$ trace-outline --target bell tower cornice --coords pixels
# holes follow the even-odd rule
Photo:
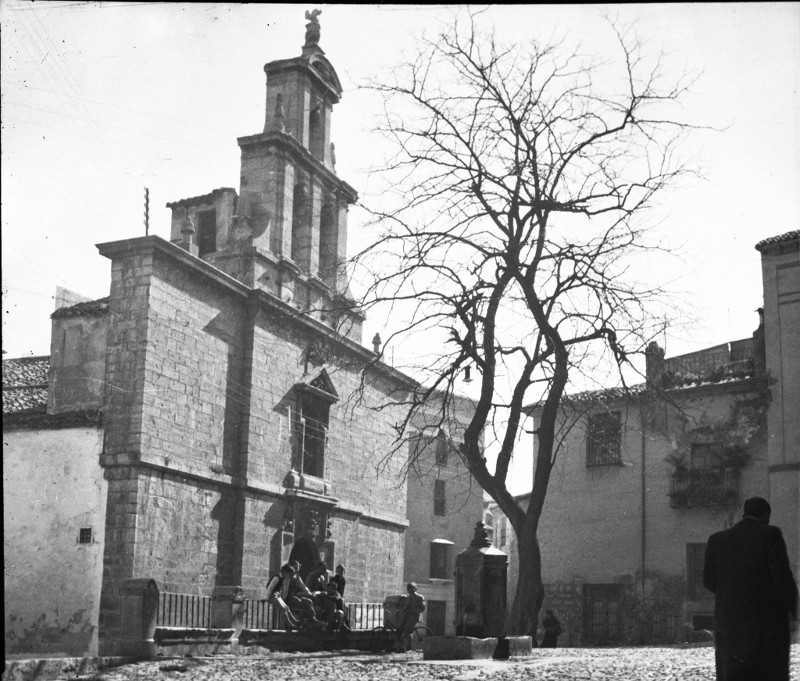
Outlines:
[[[358,199],[358,193],[353,187],[339,177],[323,163],[317,159],[301,144],[291,134],[275,131],[270,131],[238,138],[237,140],[243,154],[248,150],[259,151],[266,147],[272,146],[291,155],[294,161],[301,166],[305,171],[320,177],[324,183],[335,189],[348,204],[354,204]]]

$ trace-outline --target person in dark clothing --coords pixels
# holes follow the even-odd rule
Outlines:
[[[280,575],[272,578],[268,584],[266,596],[263,600],[267,601],[274,596],[287,606],[291,610],[307,621],[319,624],[316,615],[311,597],[311,593],[289,563],[281,567]]]
[[[767,501],[760,497],[753,497],[744,502],[744,518],[731,528],[711,535],[706,548],[703,576],[703,585],[715,595],[715,660],[718,681],[788,681],[791,632],[790,620],[796,620],[798,592],[790,566],[785,543],[780,528],[768,525],[771,509]]]
[[[346,584],[346,580],[344,574],[345,568],[341,565],[337,565],[335,569],[335,575],[329,579],[331,583],[335,584],[337,592],[343,597]]]
[[[542,621],[542,626],[544,629],[544,635],[540,647],[543,648],[556,648],[558,637],[562,632],[561,624],[554,614],[553,611],[549,609],[545,611],[545,616]]]

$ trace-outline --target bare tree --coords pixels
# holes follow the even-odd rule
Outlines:
[[[398,427],[398,443],[418,412],[435,404],[445,423],[465,369],[474,369],[481,392],[458,448],[471,474],[508,517],[517,536],[520,574],[509,622],[509,633],[535,635],[543,592],[538,526],[558,449],[556,426],[560,401],[575,373],[588,374],[606,361],[616,372],[646,346],[659,328],[648,312],[662,291],[630,274],[636,259],[660,247],[644,240],[654,197],[689,170],[678,154],[679,142],[692,126],[681,120],[680,100],[690,82],[684,75],[670,80],[660,56],[648,60],[641,42],[628,31],[609,26],[617,57],[607,63],[565,49],[563,42],[506,47],[477,28],[475,15],[423,43],[416,60],[397,70],[393,82],[372,83],[369,87],[384,96],[386,116],[382,129],[393,142],[396,153],[381,170],[387,182],[379,210],[371,210],[381,237],[356,257],[367,307],[391,304],[395,327],[387,346],[404,337],[429,336],[420,359],[421,388],[404,398],[406,418]],[[527,510],[509,493],[508,470],[525,415],[523,407],[533,401],[540,405],[533,487]],[[494,466],[487,462],[480,438],[485,431],[498,453]]]

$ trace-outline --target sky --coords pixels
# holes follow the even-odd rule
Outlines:
[[[357,86],[391,71],[405,57],[413,57],[418,35],[433,33],[467,5],[315,5],[113,2],[25,2],[5,0],[0,4],[2,76],[2,230],[3,349],[5,358],[49,354],[50,319],[57,285],[94,299],[108,295],[111,262],[99,255],[94,244],[144,235],[144,187],[149,188],[149,232],[169,239],[169,211],[164,204],[226,186],[238,189],[239,151],[235,138],[263,131],[266,62],[300,55],[307,8],[321,7],[321,46],[339,74],[345,91],[334,111],[332,138],[336,145],[337,173],[365,198],[370,198],[369,169],[381,152],[382,141],[374,134],[380,104]],[[718,130],[699,132],[690,142],[705,171],[703,180],[687,181],[662,199],[663,217],[657,229],[684,255],[663,273],[683,293],[663,342],[670,356],[751,335],[757,324],[756,308],[762,304],[760,262],[755,242],[799,227],[800,211],[800,3],[691,3],[626,5],[472,5],[503,39],[511,42],[562,36],[594,54],[609,55],[614,38],[603,17],[632,24],[654,50],[663,49],[676,68],[702,74],[685,104],[694,121]],[[350,214],[350,243],[367,243],[366,217],[355,207]],[[384,329],[387,320],[373,317],[364,324],[365,340]]]

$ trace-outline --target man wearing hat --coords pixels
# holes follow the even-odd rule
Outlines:
[[[703,585],[715,595],[715,656],[718,681],[788,681],[791,634],[791,620],[796,620],[798,592],[790,566],[786,546],[780,529],[769,524],[771,509],[769,503],[761,497],[753,497],[745,501],[743,518],[731,528],[711,535],[707,544],[703,576]]]

